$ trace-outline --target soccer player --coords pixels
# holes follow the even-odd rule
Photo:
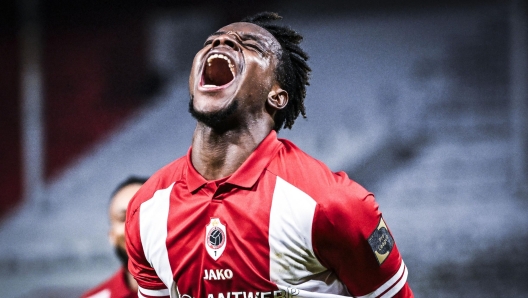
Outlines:
[[[309,156],[288,140],[277,138],[277,132],[282,128],[291,128],[299,114],[305,117],[304,100],[310,72],[306,54],[299,46],[302,36],[289,28],[273,23],[281,17],[274,13],[263,13],[226,26],[209,36],[194,59],[189,80],[190,98],[189,108],[197,123],[188,154],[162,168],[147,181],[131,202],[127,214],[126,232],[130,271],[139,283],[139,297],[232,298],[312,297],[413,297],[407,281],[407,270],[388,227],[372,194],[352,180],[343,172],[333,173],[321,162]]]
[[[83,294],[81,298],[137,298],[138,284],[127,269],[128,259],[125,243],[125,217],[128,204],[139,188],[146,182],[147,178],[131,176],[119,184],[113,192],[111,198],[109,208],[110,227],[109,234],[109,239],[114,248],[116,254],[122,265],[118,271],[110,278],[96,287]]]

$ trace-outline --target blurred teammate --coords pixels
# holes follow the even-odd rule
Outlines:
[[[83,294],[82,298],[129,298],[138,297],[137,292],[138,288],[137,283],[127,269],[128,257],[126,251],[124,230],[127,205],[140,187],[144,184],[147,179],[140,177],[130,177],[119,184],[112,194],[109,207],[109,215],[111,227],[109,233],[109,239],[122,266],[113,276],[96,287]]]
[[[220,29],[209,37],[194,59],[189,81],[190,97],[189,109],[197,123],[188,154],[162,168],[140,189],[130,204],[127,214],[127,246],[130,257],[129,269],[139,283],[139,297],[232,298],[323,297],[413,297],[407,282],[407,269],[372,194],[353,181],[343,172],[333,173],[321,162],[309,156],[287,140],[277,138],[277,132],[283,127],[290,128],[299,114],[305,116],[304,98],[310,70],[305,52],[298,46],[303,36],[286,27],[271,22],[280,17],[272,13],[263,13],[239,23],[234,23]],[[317,98],[331,105],[333,98]]]

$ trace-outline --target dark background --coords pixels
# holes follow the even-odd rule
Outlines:
[[[302,31],[313,70],[307,100],[308,120],[298,120],[292,131],[281,131],[281,136],[292,139],[297,145],[336,170],[343,170],[375,194],[410,271],[409,280],[418,297],[523,297],[528,291],[524,278],[528,274],[526,196],[516,185],[517,170],[527,153],[516,149],[526,131],[518,131],[512,74],[516,64],[511,26],[512,4],[527,1],[333,1],[101,1],[3,1],[0,5],[0,190],[0,279],[8,297],[72,297],[101,281],[115,270],[117,263],[106,240],[108,196],[115,185],[131,173],[148,175],[164,164],[186,152],[194,123],[186,113],[186,83],[192,58],[208,34],[226,24],[262,10],[276,11],[285,17],[285,22]],[[39,60],[42,79],[42,159],[41,188],[32,193],[25,186],[23,144],[22,36],[27,25],[36,25],[39,41]],[[153,36],[150,26],[160,19],[173,30],[167,40]],[[172,57],[163,63],[152,63],[153,40]]]

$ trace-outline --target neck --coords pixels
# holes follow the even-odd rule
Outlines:
[[[126,280],[130,290],[133,292],[137,293],[138,291],[138,284],[137,282],[132,275],[128,270],[125,270],[125,272]]]
[[[215,180],[226,177],[235,172],[270,132],[273,126],[269,125],[260,125],[239,130],[232,130],[219,133],[202,123],[198,123],[193,136],[191,158],[194,167],[206,180]]]

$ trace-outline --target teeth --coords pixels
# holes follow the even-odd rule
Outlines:
[[[210,56],[209,56],[207,60],[208,66],[211,66],[211,61],[218,58],[226,60],[228,63],[228,65],[233,76],[235,76],[234,65],[233,65],[228,57],[224,55],[220,54],[214,54]]]

